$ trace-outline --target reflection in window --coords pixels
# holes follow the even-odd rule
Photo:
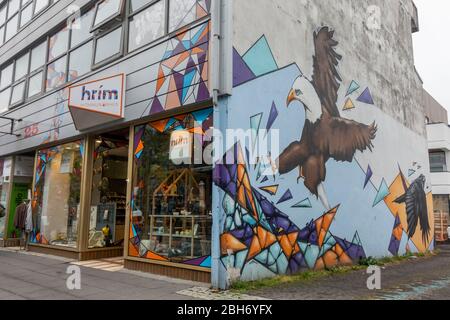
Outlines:
[[[37,154],[36,177],[34,189],[33,214],[35,218],[35,229],[32,236],[32,242],[44,244],[71,247],[77,247],[77,242],[78,224],[80,213],[80,197],[82,166],[82,142],[79,141],[43,150],[39,150]]]
[[[39,12],[43,9],[49,4],[49,0],[35,0],[35,8],[34,12],[35,14]]]
[[[91,68],[92,50],[93,45],[91,41],[86,44],[71,52],[69,59],[69,82],[89,72]]]
[[[48,65],[47,70],[46,88],[47,90],[48,91],[57,87],[65,83],[66,79],[66,56],[63,56],[63,57],[59,59]]]
[[[9,86],[8,88],[0,92],[0,112],[2,112],[8,109],[11,90],[11,89]]]
[[[206,139],[205,130],[212,127],[212,110],[208,109],[168,120],[160,121],[146,125],[136,127],[136,133],[134,151],[133,191],[132,224],[133,232],[129,252],[131,256],[135,256],[181,263],[188,260],[200,257],[205,257],[211,255],[211,218],[210,214],[212,209],[212,167],[204,162],[203,153],[212,143]]]
[[[15,78],[14,76],[15,81],[16,81],[22,78],[26,75],[28,71],[29,53],[26,53],[26,54],[16,60],[15,71]]]
[[[6,27],[5,41],[9,40],[10,39],[17,33],[18,27],[18,15],[17,15],[7,22]]]
[[[46,42],[43,42],[43,43],[36,47],[32,49],[31,53],[31,57],[30,72],[34,71],[40,67],[44,65],[46,58]]]
[[[133,12],[139,9],[145,5],[150,3],[154,0],[131,0],[131,2],[130,6],[131,12]]]
[[[204,8],[201,3],[197,0],[170,0],[169,11],[169,33],[183,26],[203,17],[207,15],[208,8]]]
[[[51,60],[59,56],[68,50],[68,37],[69,33],[67,28],[64,28],[64,29],[52,36],[49,41],[49,58],[47,59]]]
[[[25,81],[22,81],[14,86],[12,90],[12,95],[10,104],[13,105],[23,101],[24,97]]]
[[[160,1],[134,16],[130,23],[129,38],[129,52],[139,47],[149,43],[155,40],[160,37],[164,34],[165,20],[165,1]]]
[[[0,89],[2,89],[8,86],[12,83],[13,69],[13,63],[12,63],[0,71],[0,78],[1,76],[0,85]]]
[[[94,10],[91,10],[86,13],[80,17],[76,18],[73,24],[71,35],[71,48],[72,48],[80,44],[85,41],[90,37],[91,37],[90,28],[92,23],[93,11]]]
[[[429,156],[430,160],[431,172],[437,173],[440,172],[447,172],[446,155],[444,151],[433,151],[435,152],[430,152]]]
[[[106,22],[111,18],[116,15],[120,13],[121,5],[122,0],[103,0],[98,6],[96,12],[94,23],[94,28],[97,27]]]
[[[21,15],[21,21],[20,23],[21,27],[28,23],[32,18],[32,10],[33,6],[31,2],[29,5],[22,10]]]
[[[96,64],[105,60],[121,52],[121,41],[122,27],[120,27],[100,38],[97,40],[95,56],[95,62]]]
[[[42,89],[43,79],[43,72],[40,72],[35,75],[31,77],[30,76],[28,92],[28,97],[31,97],[37,94],[41,93]]]

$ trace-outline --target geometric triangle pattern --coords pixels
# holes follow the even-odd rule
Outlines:
[[[397,214],[395,221],[389,246],[389,252],[394,256],[398,256],[401,242],[403,234],[403,228],[401,224],[400,218]]]
[[[347,98],[347,99],[343,108],[343,111],[347,111],[355,108],[355,106],[351,98]]]
[[[151,115],[183,106],[204,101],[210,98],[210,93],[208,88],[209,46],[210,28],[209,21],[191,29],[185,27],[179,30],[176,35],[172,39],[168,40],[165,52],[157,69],[158,73],[154,95],[150,102],[148,107],[149,111],[148,114]],[[205,8],[210,9],[209,1],[197,1],[193,8],[193,12],[200,10],[200,13]]]
[[[258,264],[276,274],[293,274],[305,269],[311,269],[328,267],[340,264],[350,264],[366,256],[359,237],[355,237],[352,242],[334,236],[330,231],[334,218],[337,214],[338,207],[331,210],[301,229],[285,214],[251,185],[244,153],[238,142],[224,154],[223,159],[216,164],[213,173],[213,181],[226,195],[221,207],[226,215],[224,230],[221,236],[221,260],[225,268],[233,267],[241,271],[241,275],[246,266],[250,267]],[[261,187],[262,191],[272,194],[277,190],[278,186]],[[292,193],[288,189],[281,199],[288,199],[292,198]],[[309,199],[305,199],[298,205],[305,206],[311,205]],[[234,163],[228,160],[235,159]]]

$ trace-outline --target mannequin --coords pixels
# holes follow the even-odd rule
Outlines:
[[[29,195],[27,199],[23,200],[23,202],[16,207],[14,219],[14,226],[21,231],[21,233],[24,245],[23,249],[28,251],[28,242],[30,234],[33,230],[32,211],[30,192],[29,191]],[[22,249],[22,247],[19,248]]]

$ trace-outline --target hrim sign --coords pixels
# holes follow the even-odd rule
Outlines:
[[[108,77],[79,84],[69,87],[69,107],[76,129],[82,131],[93,127],[124,118],[125,86],[125,74],[118,74]]]

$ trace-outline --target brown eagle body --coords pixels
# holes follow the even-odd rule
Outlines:
[[[300,174],[304,179],[305,185],[314,195],[318,196],[318,187],[326,178],[326,163],[331,158],[340,161],[352,162],[356,151],[372,150],[372,140],[376,138],[377,127],[375,123],[367,125],[351,120],[342,118],[336,105],[341,79],[336,68],[342,57],[333,50],[339,43],[333,39],[334,32],[323,26],[314,36],[315,49],[314,64],[314,74],[311,82],[320,100],[322,111],[320,118],[313,122],[307,118],[305,122],[301,140],[291,143],[289,147],[284,150],[278,160],[278,168],[281,175],[286,174],[297,168],[301,169]]]

